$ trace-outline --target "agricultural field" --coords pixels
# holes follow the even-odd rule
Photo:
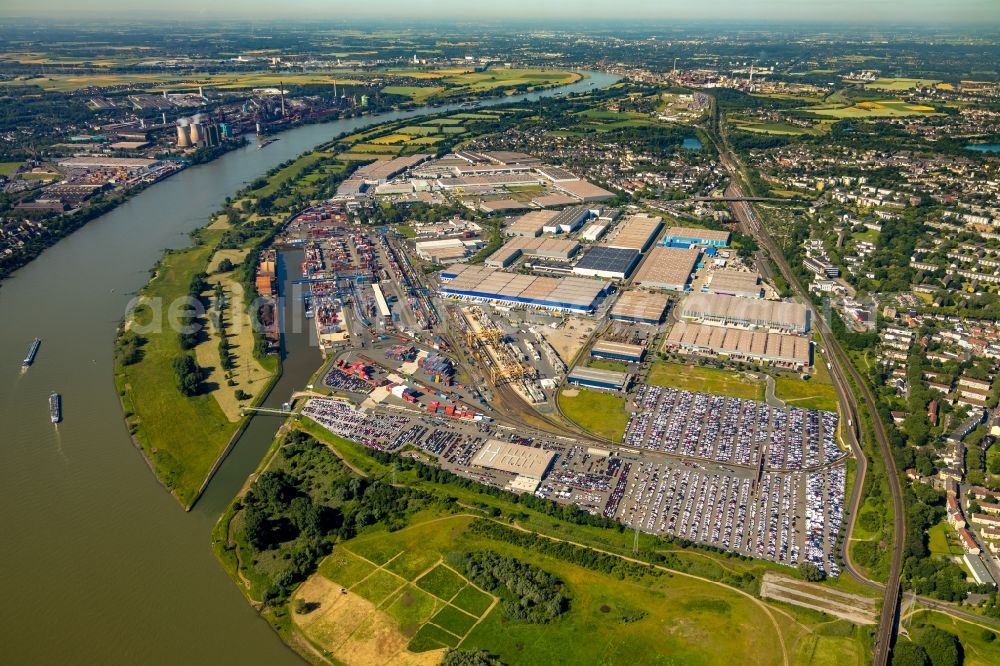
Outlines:
[[[808,127],[788,123],[776,122],[760,122],[745,120],[736,120],[734,122],[737,129],[745,131],[765,134],[795,136],[819,134],[829,130],[829,126],[828,122],[824,121]]]
[[[145,91],[158,93],[166,89],[176,92],[188,90],[197,91],[198,85],[229,90],[274,87],[281,85],[332,84],[342,85],[365,84],[362,80],[344,77],[335,73],[292,73],[260,73],[236,74],[232,73],[210,74],[200,74],[190,79],[174,74],[94,74],[80,75],[52,74],[42,78],[16,79],[5,83],[16,85],[36,85],[47,91],[56,92],[70,92],[90,87],[136,85]]]
[[[372,533],[341,543],[295,595],[311,610],[292,615],[297,630],[333,658],[344,663],[436,663],[445,647],[486,650],[507,663],[642,663],[674,661],[678,663],[781,663],[786,649],[778,632],[799,632],[760,610],[759,603],[733,590],[688,577],[663,575],[614,576],[494,539],[470,529],[474,517],[459,515],[428,519],[392,533]],[[463,553],[490,550],[536,566],[563,581],[570,608],[556,620],[542,625],[507,619],[502,599],[471,584],[462,572]],[[723,633],[727,635],[725,643],[710,639]],[[859,643],[849,645],[863,654]]]
[[[438,86],[386,86],[382,91],[387,94],[398,95],[408,97],[413,101],[419,104],[424,102],[428,99],[442,92],[445,88]]]
[[[628,419],[628,415],[625,410],[625,399],[616,395],[584,389],[563,389],[558,398],[559,408],[567,418],[594,434],[619,443],[624,434]]]
[[[735,371],[665,362],[658,362],[653,364],[646,380],[647,384],[670,387],[689,391],[715,394],[748,399],[763,400],[765,387],[762,381],[748,378]]]
[[[580,80],[582,75],[572,72],[537,69],[490,69],[482,72],[467,72],[443,77],[441,81],[449,87],[442,96],[447,97],[472,95],[499,89],[548,87],[569,84]]]
[[[941,80],[931,79],[901,78],[879,78],[874,81],[864,84],[864,89],[870,89],[896,91],[906,91],[935,86],[941,83]]]
[[[936,113],[933,107],[917,104],[912,104],[903,100],[886,99],[874,101],[864,101],[848,106],[841,104],[825,104],[802,108],[802,110],[818,116],[840,119],[857,119],[914,116],[919,115],[941,115]]]
[[[10,176],[21,164],[21,162],[0,162],[0,176]]]

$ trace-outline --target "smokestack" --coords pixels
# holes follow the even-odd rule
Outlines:
[[[200,84],[199,87],[199,96],[205,99],[205,97],[203,92],[203,88]]]
[[[283,86],[283,82],[279,82],[280,89],[281,111],[281,117],[285,117],[286,113],[285,106],[285,99]]]
[[[167,123],[166,114],[164,111],[161,115],[162,123],[164,125],[168,124]]]
[[[166,99],[168,98],[168,93],[166,89],[163,92],[163,98]]]

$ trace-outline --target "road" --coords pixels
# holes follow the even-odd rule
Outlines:
[[[724,138],[724,128],[720,122],[721,138],[713,137],[722,162],[730,173],[731,183],[726,192],[733,214],[747,232],[753,236],[802,302],[810,308],[814,325],[820,336],[830,364],[830,372],[847,419],[847,437],[860,465],[851,498],[852,510],[848,525],[853,525],[860,498],[860,490],[867,472],[866,457],[859,444],[859,406],[855,393],[847,379],[852,381],[869,415],[882,460],[888,477],[893,504],[893,538],[891,560],[878,627],[873,646],[873,665],[883,666],[888,663],[898,624],[905,525],[901,485],[889,442],[874,399],[865,381],[840,346],[826,320],[817,314],[807,293],[751,205],[747,202],[741,183],[746,181],[745,174]],[[846,562],[855,576],[862,578],[849,559],[849,540],[844,549]]]

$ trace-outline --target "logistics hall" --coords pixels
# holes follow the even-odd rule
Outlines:
[[[444,270],[439,274],[442,282],[439,291],[442,295],[476,302],[486,302],[499,305],[532,307],[585,314],[591,312],[600,298],[606,294],[610,284],[604,281],[569,277],[561,278],[543,277],[506,273],[492,268],[466,265]]]

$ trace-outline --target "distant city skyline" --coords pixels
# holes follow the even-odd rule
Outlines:
[[[324,0],[254,0],[205,2],[201,0],[176,0],[160,5],[137,6],[133,0],[95,0],[85,3],[75,0],[7,0],[0,4],[0,15],[49,18],[118,16],[132,18],[146,16],[153,18],[174,17],[192,19],[199,17],[226,18],[352,19],[438,19],[445,21],[458,19],[563,20],[651,19],[686,21],[816,22],[851,23],[946,24],[965,23],[1000,24],[1000,0],[717,0],[711,3],[694,3],[689,0],[629,0],[625,2],[580,2],[576,0],[507,0],[501,3],[483,3],[466,0],[433,0],[421,2],[398,0],[379,0],[373,3],[349,3]]]

